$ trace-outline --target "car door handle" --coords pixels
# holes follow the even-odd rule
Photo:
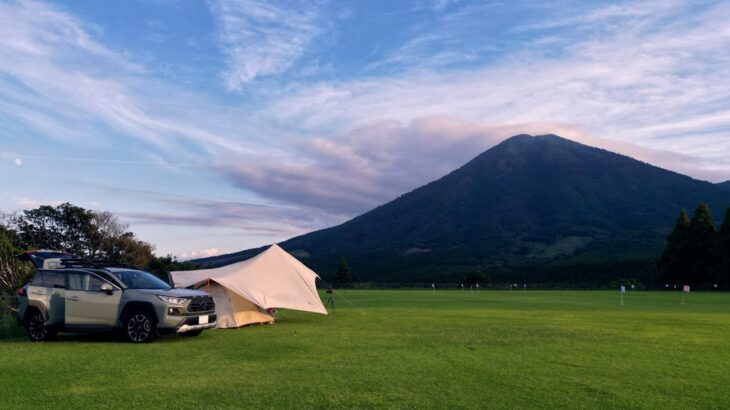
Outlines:
[[[79,299],[79,298],[75,296],[70,296],[72,297],[67,297],[66,300],[73,301],[78,301]]]
[[[40,291],[32,291],[31,294],[38,295],[44,295],[44,292]]]

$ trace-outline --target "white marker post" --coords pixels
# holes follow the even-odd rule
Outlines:
[[[683,285],[682,294],[682,299],[681,304],[684,305],[685,303],[685,293],[689,293],[690,291],[690,286],[688,285]]]
[[[625,291],[625,286],[621,285],[620,288],[620,305],[624,306],[623,295]]]
[[[476,287],[477,292],[479,292],[479,285],[477,282]]]
[[[432,291],[435,295],[435,283],[432,283]]]

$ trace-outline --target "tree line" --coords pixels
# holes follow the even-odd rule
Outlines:
[[[660,282],[666,283],[699,284],[730,284],[730,207],[725,212],[724,218],[718,230],[710,209],[706,204],[700,203],[690,218],[685,210],[681,211],[673,229],[667,239],[666,246],[658,263],[659,277]]]
[[[119,262],[152,272],[166,280],[166,272],[172,269],[176,263],[171,255],[160,257],[155,256],[153,245],[137,238],[133,232],[129,231],[129,225],[122,222],[111,212],[89,210],[67,203],[55,206],[44,205],[34,209],[0,214],[0,290],[12,290],[25,283],[34,270],[29,263],[19,261],[14,257],[23,251],[35,249],[43,249],[63,251],[88,259],[105,259]]]

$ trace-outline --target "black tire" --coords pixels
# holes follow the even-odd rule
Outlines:
[[[33,309],[26,314],[26,323],[25,327],[27,335],[32,342],[39,342],[52,339],[56,335],[56,331],[47,328],[46,324],[47,320],[40,311],[36,309]]]
[[[179,334],[181,335],[179,336],[186,337],[195,337],[200,335],[201,333],[202,335],[203,330],[197,330],[195,331],[191,331]]]
[[[133,343],[148,343],[154,341],[157,335],[157,328],[155,318],[149,311],[143,310],[134,310],[126,315],[123,324],[123,330],[127,340]]]

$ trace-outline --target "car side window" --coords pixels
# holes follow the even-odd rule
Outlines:
[[[49,271],[44,273],[43,281],[44,287],[55,288],[65,288],[65,279],[63,273]]]
[[[101,286],[104,281],[96,276],[86,272],[71,272],[66,274],[67,280],[67,290],[93,291],[101,291]]]
[[[41,271],[38,271],[34,277],[31,283],[31,286],[43,286],[43,279],[45,272]]]
[[[101,291],[101,285],[103,281],[97,277],[89,274],[89,278],[87,282],[87,288],[84,290],[93,291]]]
[[[88,276],[91,276],[87,273],[79,272],[70,272],[66,274],[66,285],[68,290],[84,290],[84,284],[87,280]]]

